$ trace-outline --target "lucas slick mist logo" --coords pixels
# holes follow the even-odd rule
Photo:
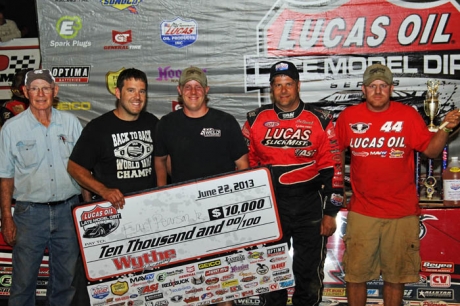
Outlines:
[[[203,129],[200,134],[201,136],[206,137],[221,137],[221,131],[220,129],[208,128],[203,128]]]

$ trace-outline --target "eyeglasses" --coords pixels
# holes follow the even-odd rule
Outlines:
[[[387,84],[381,84],[377,85],[375,84],[371,84],[373,85],[365,86],[368,88],[374,91],[378,88],[377,87],[381,89],[379,90],[384,90],[388,88],[390,86]]]
[[[54,88],[55,87],[41,87],[43,88],[37,87],[30,87],[26,89],[29,89],[27,90],[33,93],[39,93],[37,92],[41,91],[45,94],[48,94],[52,92]]]

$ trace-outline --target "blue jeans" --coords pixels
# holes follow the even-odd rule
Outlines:
[[[78,203],[78,197],[74,196],[64,203],[52,206],[27,202],[16,202],[13,218],[17,228],[16,237],[16,244],[13,249],[12,260],[13,265],[12,282],[9,301],[9,306],[35,306],[35,292],[38,273],[46,246],[49,252],[49,270],[50,274],[47,289],[47,297],[50,306],[66,306],[71,304],[75,289],[72,285],[79,248],[71,211],[71,205]]]

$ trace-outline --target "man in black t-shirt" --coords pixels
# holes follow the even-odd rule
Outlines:
[[[168,165],[168,156],[170,157],[171,177],[172,183],[176,183],[224,173],[248,168],[249,164],[247,155],[248,150],[239,125],[233,116],[224,112],[208,107],[208,100],[207,94],[209,90],[205,73],[197,67],[189,67],[182,72],[178,85],[179,101],[182,105],[182,109],[163,116],[158,124],[155,139],[155,164],[158,186],[167,185]],[[233,305],[233,302],[223,302],[216,305],[221,306]]]
[[[111,203],[116,208],[122,208],[125,202],[124,195],[128,193],[135,192],[156,187],[156,178],[152,158],[155,130],[158,119],[152,114],[145,111],[147,96],[147,78],[144,72],[131,68],[121,72],[118,78],[115,93],[117,100],[116,109],[104,114],[88,123],[82,132],[69,159],[68,170],[72,177],[83,187],[94,193],[99,197]]]

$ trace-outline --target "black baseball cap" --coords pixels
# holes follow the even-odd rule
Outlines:
[[[286,61],[280,61],[271,66],[270,71],[270,82],[272,82],[274,77],[278,75],[284,75],[288,76],[294,80],[299,80],[299,75],[298,71],[296,67],[292,62]]]
[[[25,85],[28,86],[34,81],[38,79],[40,79],[52,84],[56,81],[55,80],[53,76],[49,70],[45,69],[36,69],[38,70],[34,70],[27,72],[25,79]]]

